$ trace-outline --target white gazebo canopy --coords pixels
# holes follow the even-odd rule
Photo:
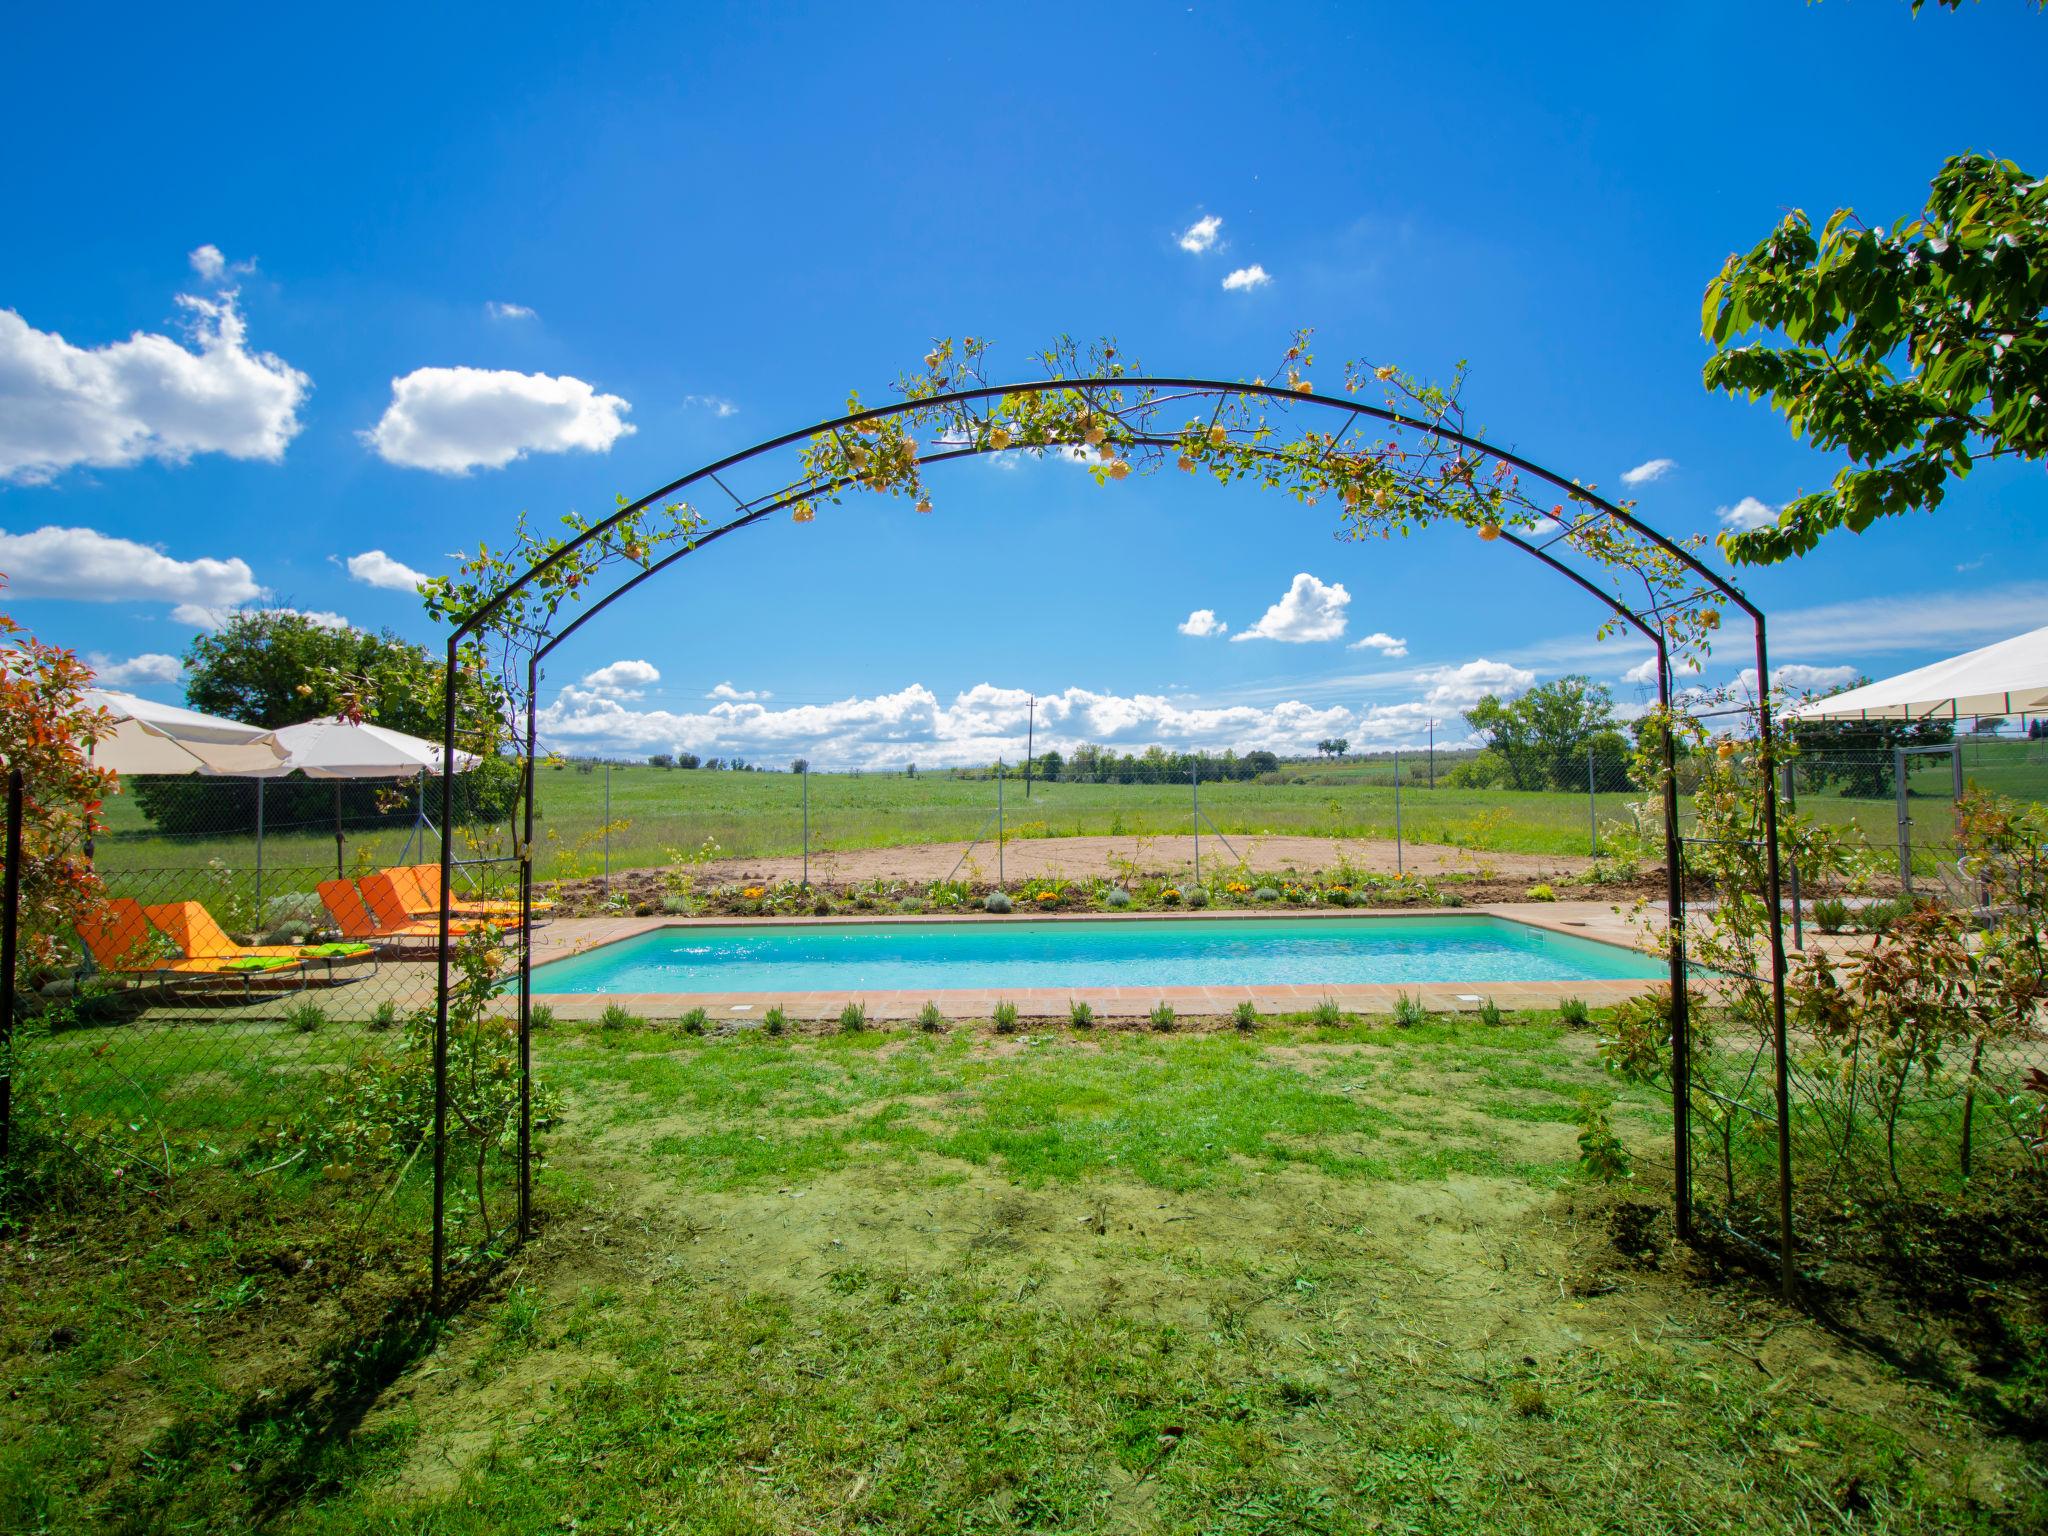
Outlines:
[[[298,770],[315,779],[374,779],[409,778],[422,773],[440,774],[443,752],[440,744],[376,725],[353,723],[341,717],[327,717],[281,728],[266,737],[282,755],[273,766],[264,767],[256,776],[278,777]],[[479,755],[459,750],[455,753],[455,772],[466,772],[478,765]]]
[[[113,733],[95,742],[91,751],[94,764],[124,775],[251,775],[277,772],[283,750],[272,743],[265,729],[116,691],[92,689],[82,693],[85,704],[107,710],[117,721]]]
[[[1967,716],[2027,714],[2048,711],[2048,626],[1967,653],[1802,706],[1791,713],[1799,720],[1955,719]]]

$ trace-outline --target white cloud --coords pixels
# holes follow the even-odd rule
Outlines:
[[[380,549],[374,549],[348,558],[345,563],[349,576],[354,580],[372,587],[396,591],[413,592],[427,579],[426,575],[404,564]]]
[[[484,307],[487,317],[494,321],[517,321],[538,319],[537,311],[528,306],[511,302],[487,301]]]
[[[1662,479],[1677,465],[1675,460],[1660,457],[1646,461],[1624,472],[1621,477],[1624,484],[1633,487]]]
[[[1222,287],[1228,291],[1251,290],[1271,283],[1270,274],[1258,263],[1233,270],[1222,279]]]
[[[1770,614],[1768,632],[1773,648],[1785,652],[1851,657],[1898,651],[1964,649],[2039,628],[2048,605],[2048,582],[2018,582],[1996,587],[1966,588],[1947,593],[1887,594]]]
[[[720,682],[705,697],[730,702],[751,702],[772,698],[772,692],[765,690],[738,690],[729,682]]]
[[[1854,666],[1816,666],[1801,664],[1786,664],[1772,669],[1773,688],[1795,694],[1824,693],[1836,690],[1856,680],[1863,672]],[[1757,672],[1753,666],[1740,670],[1733,685],[1742,694],[1754,697]]]
[[[1216,245],[1223,221],[1217,215],[1206,215],[1193,223],[1177,237],[1177,242],[1182,250],[1196,254],[1207,252]]]
[[[1623,673],[1621,680],[1625,683],[1653,687],[1657,684],[1657,657],[1652,653],[1636,666]],[[1684,676],[1698,676],[1703,670],[1702,664],[1695,659],[1682,657],[1672,659],[1671,668],[1674,678]]]
[[[586,674],[582,681],[584,687],[599,695],[617,699],[633,699],[641,697],[645,689],[660,681],[661,674],[655,666],[645,660],[621,659]]]
[[[1298,643],[1334,640],[1343,635],[1347,621],[1345,611],[1351,596],[1341,583],[1326,584],[1307,572],[1296,574],[1287,593],[1267,610],[1257,623],[1232,637],[1234,642],[1261,639]]]
[[[682,402],[684,406],[709,410],[716,417],[722,419],[736,415],[739,409],[735,403],[725,397],[709,394],[689,394],[684,396]]]
[[[1372,649],[1391,659],[1405,657],[1408,653],[1407,641],[1382,632],[1374,632],[1352,643],[1348,648],[1353,650]]]
[[[393,399],[376,427],[359,435],[388,463],[459,475],[477,467],[500,468],[530,452],[607,451],[620,438],[636,430],[622,418],[631,405],[620,396],[597,393],[589,383],[572,377],[464,367],[426,367],[392,380]]]
[[[305,610],[281,606],[268,606],[259,608],[210,606],[193,603],[179,605],[171,611],[173,620],[210,632],[220,630],[237,617],[256,614],[271,614],[301,617],[320,628],[339,630],[354,627],[344,615],[326,610]]]
[[[1462,718],[1463,711],[1488,694],[1511,699],[1535,683],[1534,671],[1481,658],[1461,665],[1421,669],[1413,675],[1413,682],[1426,690],[1422,697],[1392,705],[1373,705],[1360,712],[1351,730],[1363,742],[1376,746],[1406,745],[1433,738],[1438,746],[1457,745],[1470,736]]]
[[[1227,623],[1220,621],[1212,609],[1203,608],[1192,611],[1186,620],[1177,626],[1179,633],[1194,637],[1208,637],[1223,634],[1228,628]]]
[[[150,458],[182,464],[198,453],[222,453],[241,460],[278,461],[300,428],[297,412],[311,384],[308,376],[272,354],[251,351],[232,289],[213,299],[183,293],[176,298],[188,319],[184,340],[137,331],[126,340],[85,349],[55,333],[36,330],[12,309],[0,309],[0,479],[40,484],[75,466],[126,467]]]
[[[1965,574],[1982,568],[1987,562],[1987,557],[1981,556],[1973,560],[1956,564],[1954,568],[1958,574]]]
[[[984,683],[959,693],[946,705],[921,684],[891,693],[775,709],[757,701],[723,699],[701,712],[635,710],[582,689],[569,688],[539,715],[542,734],[551,747],[614,751],[681,750],[772,759],[800,752],[822,768],[979,763],[1024,751],[1031,694]],[[1321,738],[1350,731],[1356,716],[1344,706],[1318,709],[1294,699],[1266,706],[1234,705],[1207,707],[1157,695],[1121,696],[1071,687],[1060,694],[1038,696],[1033,744],[1039,751],[1090,742],[1132,751],[1154,744],[1307,754]]]
[[[187,605],[233,607],[264,596],[248,563],[239,558],[178,560],[155,547],[85,528],[46,526],[25,534],[0,533],[0,572],[6,572],[10,590],[16,597],[53,597],[84,601],[152,601]]]
[[[1428,707],[1442,709],[1462,709],[1477,703],[1480,698],[1490,694],[1506,699],[1525,691],[1535,683],[1535,672],[1506,663],[1499,663],[1481,658],[1458,666],[1425,669],[1417,673],[1417,681],[1429,688],[1423,701]]]
[[[116,662],[105,656],[96,654],[89,658],[95,673],[95,682],[98,686],[117,689],[126,689],[138,684],[169,684],[178,682],[183,673],[183,664],[177,657],[162,653],[143,653],[124,661]]]
[[[1778,512],[1753,496],[1746,496],[1733,506],[1717,508],[1715,515],[1729,531],[1749,531],[1773,525],[1777,522]]]
[[[204,280],[217,281],[225,274],[227,264],[223,254],[218,247],[210,243],[205,243],[190,252],[188,259],[195,273]]]

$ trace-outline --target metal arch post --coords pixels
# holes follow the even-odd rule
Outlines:
[[[517,1203],[519,1239],[523,1243],[531,1236],[531,1089],[532,1081],[531,1048],[533,892],[533,848],[537,776],[535,772],[536,712],[539,666],[537,658],[529,661],[525,729],[523,830],[517,847],[520,899],[520,927],[518,1001],[519,1102]]]
[[[1691,1176],[1690,1103],[1690,1025],[1682,837],[1680,833],[1675,760],[1675,736],[1671,713],[1673,698],[1668,646],[1660,634],[1656,637],[1659,700],[1661,715],[1662,798],[1667,872],[1667,943],[1671,996],[1671,1079],[1674,1149],[1674,1230],[1682,1242],[1693,1239]]]
[[[444,680],[443,757],[441,771],[440,884],[435,1022],[432,1053],[434,1075],[431,1306],[438,1312],[445,1304],[445,1195],[448,1094],[447,1074],[453,862],[452,835],[459,636],[451,636],[447,644]]]
[[[1788,1299],[1796,1293],[1796,1277],[1792,1208],[1792,1168],[1787,1020],[1785,990],[1786,958],[1782,904],[1782,885],[1777,808],[1778,795],[1765,619],[1753,610],[1759,709],[1759,737],[1769,934],[1770,942],[1774,1087],[1777,1120],[1779,1253],[1781,1290]]]

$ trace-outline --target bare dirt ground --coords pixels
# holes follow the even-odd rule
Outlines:
[[[1299,836],[1231,837],[1228,842],[1206,835],[1200,842],[1204,867],[1217,868],[1243,861],[1254,871],[1310,873],[1334,869],[1347,859],[1353,867],[1373,873],[1494,877],[1530,882],[1582,872],[1594,861],[1585,857],[1494,852],[1439,845],[1403,844],[1398,854],[1394,842]],[[1189,836],[1128,837],[1085,836],[1007,841],[1001,853],[1005,879],[1106,877],[1126,872],[1125,860],[1140,875],[1172,876],[1192,869],[1195,841]],[[927,882],[958,874],[979,883],[996,878],[998,850],[991,841],[974,846],[967,864],[968,843],[951,842],[816,853],[809,860],[809,876],[814,883],[853,885],[875,879]],[[700,884],[796,880],[805,872],[801,857],[722,859],[698,870]]]

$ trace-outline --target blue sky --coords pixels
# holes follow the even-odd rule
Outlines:
[[[1670,532],[1711,530],[1747,497],[1772,508],[1834,471],[1765,409],[1700,389],[1699,294],[1728,251],[1753,245],[1788,207],[1908,216],[1945,155],[1973,148],[2048,168],[2048,121],[2020,90],[1966,88],[1992,58],[2016,81],[2048,63],[2048,21],[2011,0],[1913,19],[1902,2],[1649,7],[1221,6],[412,8],[282,16],[267,8],[18,15],[0,72],[10,239],[0,243],[0,556],[10,612],[142,692],[170,699],[194,627],[235,606],[287,606],[434,639],[404,579],[532,514],[601,510],[727,451],[872,399],[939,334],[991,336],[1011,377],[1055,334],[1111,334],[1156,371],[1246,376],[1269,369],[1292,327],[1315,326],[1318,351],[1438,374],[1469,358],[1468,405],[1492,439],[1612,491],[1631,467],[1671,461],[1635,488],[1643,516]],[[1634,700],[1636,652],[1591,641],[1599,616],[1555,576],[1448,532],[1393,545],[1336,543],[1329,510],[1168,476],[1101,488],[1068,464],[972,462],[934,472],[937,514],[866,500],[753,532],[683,566],[558,653],[546,694],[550,738],[570,750],[695,750],[840,763],[968,760],[1013,750],[1025,694],[1040,695],[1053,740],[1291,746],[1342,733],[1360,745],[1416,740],[1475,693],[1584,669]],[[1829,675],[1890,672],[2040,624],[2047,597],[2040,471],[1987,468],[1937,513],[1831,541],[1803,563],[1740,577],[1776,624],[1775,660]],[[1182,245],[1203,219],[1221,220],[1205,250]],[[1182,632],[1206,608],[1228,632]]]

